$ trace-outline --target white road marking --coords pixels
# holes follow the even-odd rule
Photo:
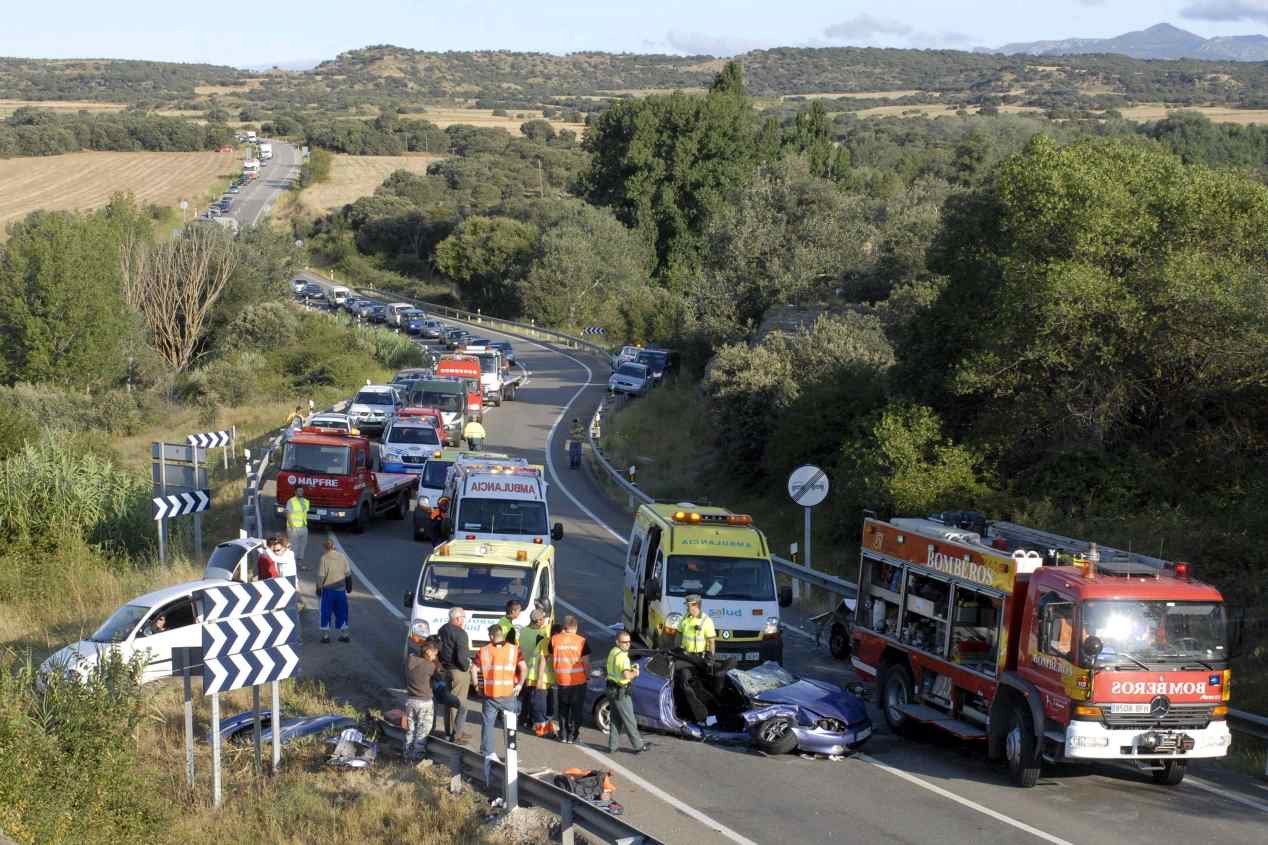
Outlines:
[[[609,633],[611,632],[610,626],[581,610],[574,605],[556,596],[556,602],[577,616],[588,622],[597,629],[602,632]]]
[[[928,782],[921,778],[882,762],[864,753],[855,753],[851,758],[874,766],[912,784],[1036,837],[1057,845],[1074,845],[1069,841],[1055,836],[997,811]]]
[[[1218,796],[1264,812],[1268,812],[1268,803],[1223,789],[1217,785],[1203,780],[1192,775],[1186,774],[1183,784],[1194,787]]]
[[[345,556],[349,562],[351,570],[356,577],[383,606],[394,616],[408,625],[408,620],[400,609],[386,599],[374,584],[357,566],[353,560],[352,556],[348,554],[333,531],[328,529],[327,536],[331,538],[339,552]]]
[[[746,837],[663,790],[614,761],[608,756],[579,742],[574,747],[602,764],[604,768],[617,774],[699,822],[739,845],[758,845],[755,841]]]

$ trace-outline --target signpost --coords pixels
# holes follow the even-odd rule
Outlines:
[[[224,467],[228,469],[228,453],[236,442],[236,427],[229,430],[189,435],[186,443],[153,442],[151,447],[152,467],[151,475],[155,491],[155,519],[158,524],[160,562],[165,564],[169,537],[168,518],[190,514],[194,514],[194,551],[197,558],[202,558],[202,512],[210,506],[208,471],[208,448],[223,448]]]
[[[260,767],[261,737],[258,685],[272,683],[272,758],[274,772],[280,765],[281,718],[277,682],[293,676],[300,658],[296,625],[288,610],[298,593],[291,579],[280,577],[244,583],[233,583],[208,588],[202,592],[203,693],[212,696],[213,802],[218,807],[221,801],[219,760],[220,744],[219,693],[249,686],[253,687],[253,700],[256,704],[253,731],[257,771]]]
[[[812,527],[811,513],[813,507],[823,502],[829,492],[829,480],[824,470],[812,465],[804,465],[791,472],[788,481],[788,492],[794,503],[804,507],[804,566],[812,568],[811,525]],[[799,593],[799,585],[794,579],[793,586],[794,594]]]

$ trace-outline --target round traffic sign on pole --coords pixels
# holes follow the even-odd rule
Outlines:
[[[791,472],[788,481],[788,492],[794,503],[806,507],[813,507],[825,500],[829,490],[829,481],[825,471],[813,465],[804,465]]]

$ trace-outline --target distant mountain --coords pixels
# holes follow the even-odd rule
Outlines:
[[[1130,32],[1111,38],[1079,38],[1006,44],[998,48],[982,51],[1007,55],[1020,54],[1051,56],[1100,53],[1119,54],[1139,59],[1199,59],[1217,61],[1268,61],[1268,37],[1259,35],[1220,37],[1208,39],[1166,23],[1161,23],[1143,30]]]

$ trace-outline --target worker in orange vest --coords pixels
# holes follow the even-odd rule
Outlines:
[[[560,724],[559,739],[562,743],[575,744],[579,739],[579,732],[583,719],[590,647],[586,639],[577,633],[578,621],[575,616],[569,615],[563,619],[562,631],[551,637],[550,644],[551,659],[556,679],[558,700],[558,715]]]
[[[489,643],[479,650],[477,659],[482,685],[481,689],[484,698],[482,712],[483,722],[481,738],[481,753],[486,759],[496,757],[495,750],[494,730],[499,713],[519,714],[518,696],[524,684],[527,674],[527,665],[517,646],[506,642],[504,632],[498,624],[489,626]]]

